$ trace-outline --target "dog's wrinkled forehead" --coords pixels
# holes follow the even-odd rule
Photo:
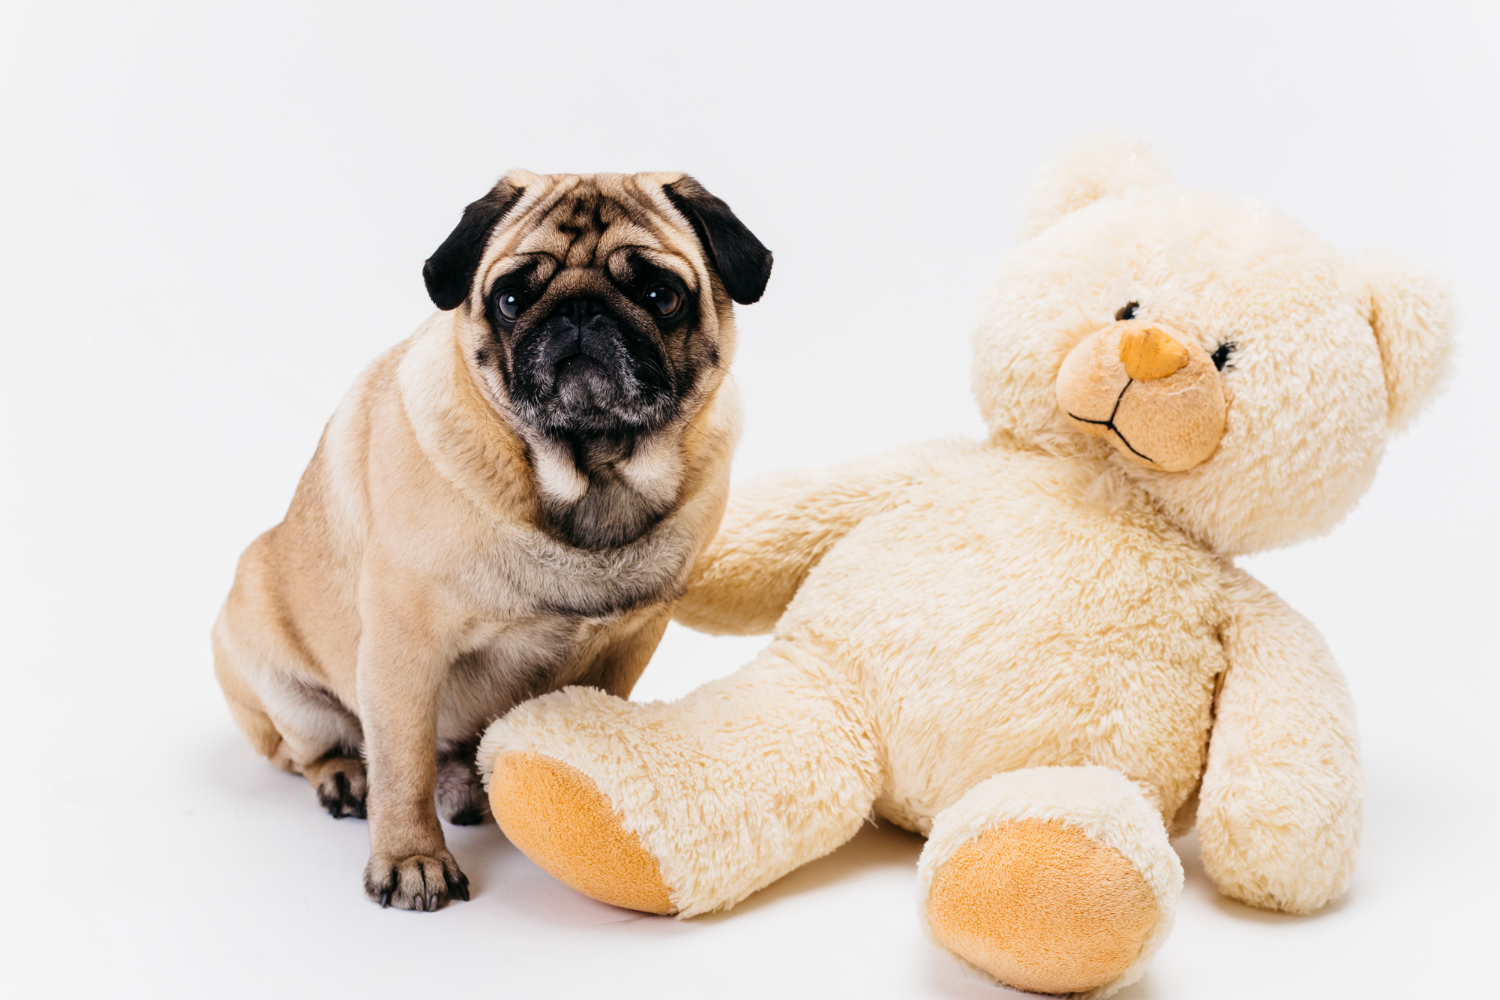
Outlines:
[[[423,266],[423,277],[432,300],[442,310],[456,309],[477,289],[488,288],[506,259],[549,263],[552,269],[607,268],[616,276],[630,265],[621,256],[630,255],[672,272],[694,293],[707,290],[712,274],[728,299],[745,306],[760,299],[770,275],[774,257],[725,204],[688,175],[677,173],[539,175],[519,170],[508,173],[484,196],[467,206],[457,226]]]
[[[528,177],[527,194],[512,213],[515,221],[499,227],[490,241],[481,270],[481,289],[487,288],[501,276],[522,267],[540,265],[541,271],[553,273],[567,269],[605,269],[619,279],[628,271],[634,257],[675,273],[691,289],[697,291],[705,264],[691,232],[658,209],[648,186],[629,176],[529,178]]]

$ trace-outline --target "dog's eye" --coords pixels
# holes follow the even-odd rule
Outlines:
[[[1135,318],[1136,312],[1139,307],[1139,303],[1132,301],[1115,313],[1115,321],[1127,321]]]
[[[675,289],[663,283],[658,283],[648,288],[643,297],[646,305],[658,318],[666,318],[676,313],[682,303],[682,297]]]
[[[1227,342],[1219,345],[1210,357],[1218,370],[1222,371],[1225,367],[1230,356],[1235,347],[1232,342]]]
[[[498,295],[495,300],[497,313],[507,322],[515,322],[521,310],[521,299],[515,292],[505,292]]]

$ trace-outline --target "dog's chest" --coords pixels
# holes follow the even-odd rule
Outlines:
[[[460,600],[470,604],[469,614],[475,619],[508,631],[525,631],[525,626],[540,628],[550,635],[563,630],[583,636],[644,606],[677,599],[681,594],[696,547],[692,533],[666,521],[648,536],[628,546],[593,551],[570,546],[533,529],[507,531],[481,556],[473,560],[457,583]]]
[[[478,733],[485,725],[524,700],[576,683],[596,683],[600,648],[617,631],[629,629],[640,610],[622,610],[611,614],[588,616],[552,609],[536,609],[507,618],[476,621],[466,630],[464,648],[452,659],[444,685],[439,716],[439,738],[460,743]]]
[[[511,532],[451,581],[450,591],[455,613],[468,622],[460,649],[453,660],[445,688],[442,729],[460,739],[466,730],[484,724],[522,700],[574,683],[592,683],[589,673],[607,653],[611,636],[628,634],[636,622],[680,596],[694,549],[693,538],[666,525],[636,547],[595,552],[562,545],[537,533]]]

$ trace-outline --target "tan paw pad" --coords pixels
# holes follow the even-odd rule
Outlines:
[[[636,834],[624,828],[622,817],[590,778],[565,763],[534,753],[506,753],[497,758],[490,784],[491,810],[505,834],[526,856],[563,883],[597,900],[617,906],[655,914],[670,914],[675,910],[655,859],[645,850]]]
[[[961,846],[935,875],[928,903],[928,919],[935,936],[946,948],[1010,986],[1040,993],[1067,993],[1092,989],[1116,979],[1134,960],[1159,917],[1154,895],[1142,876],[1123,855],[1074,828],[1057,821],[1019,820],[1002,823]]]

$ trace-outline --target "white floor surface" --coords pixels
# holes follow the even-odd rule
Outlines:
[[[778,254],[765,302],[740,311],[739,378],[748,415],[735,478],[775,467],[814,466],[911,441],[982,431],[968,394],[967,325],[984,280],[1008,248],[1028,177],[1070,138],[1108,127],[1152,140],[1185,182],[1265,198],[1340,246],[1393,248],[1451,274],[1465,320],[1451,392],[1392,449],[1364,504],[1329,537],[1245,563],[1322,628],[1350,679],[1360,710],[1369,784],[1363,859],[1349,896],[1308,919],[1261,913],[1217,896],[1186,838],[1187,889],[1173,936],[1126,999],[1497,996],[1497,736],[1500,726],[1497,458],[1500,172],[1495,6],[1259,4],[1217,14],[1200,5],[726,6],[443,4],[141,4],[15,4],[0,12],[0,479],[0,993],[7,997],[888,997],[981,998],[1007,995],[920,938],[913,904],[918,837],[878,826],[722,915],[679,923],[594,904],[543,875],[491,825],[448,831],[475,895],[434,915],[381,911],[361,894],[366,824],[326,817],[306,784],[256,759],[231,724],[212,678],[207,632],[243,545],[279,518],[324,421],[359,368],[430,312],[417,271],[460,214],[503,170],[690,169]],[[672,698],[745,662],[761,640],[712,640],[672,627],[636,697]]]

